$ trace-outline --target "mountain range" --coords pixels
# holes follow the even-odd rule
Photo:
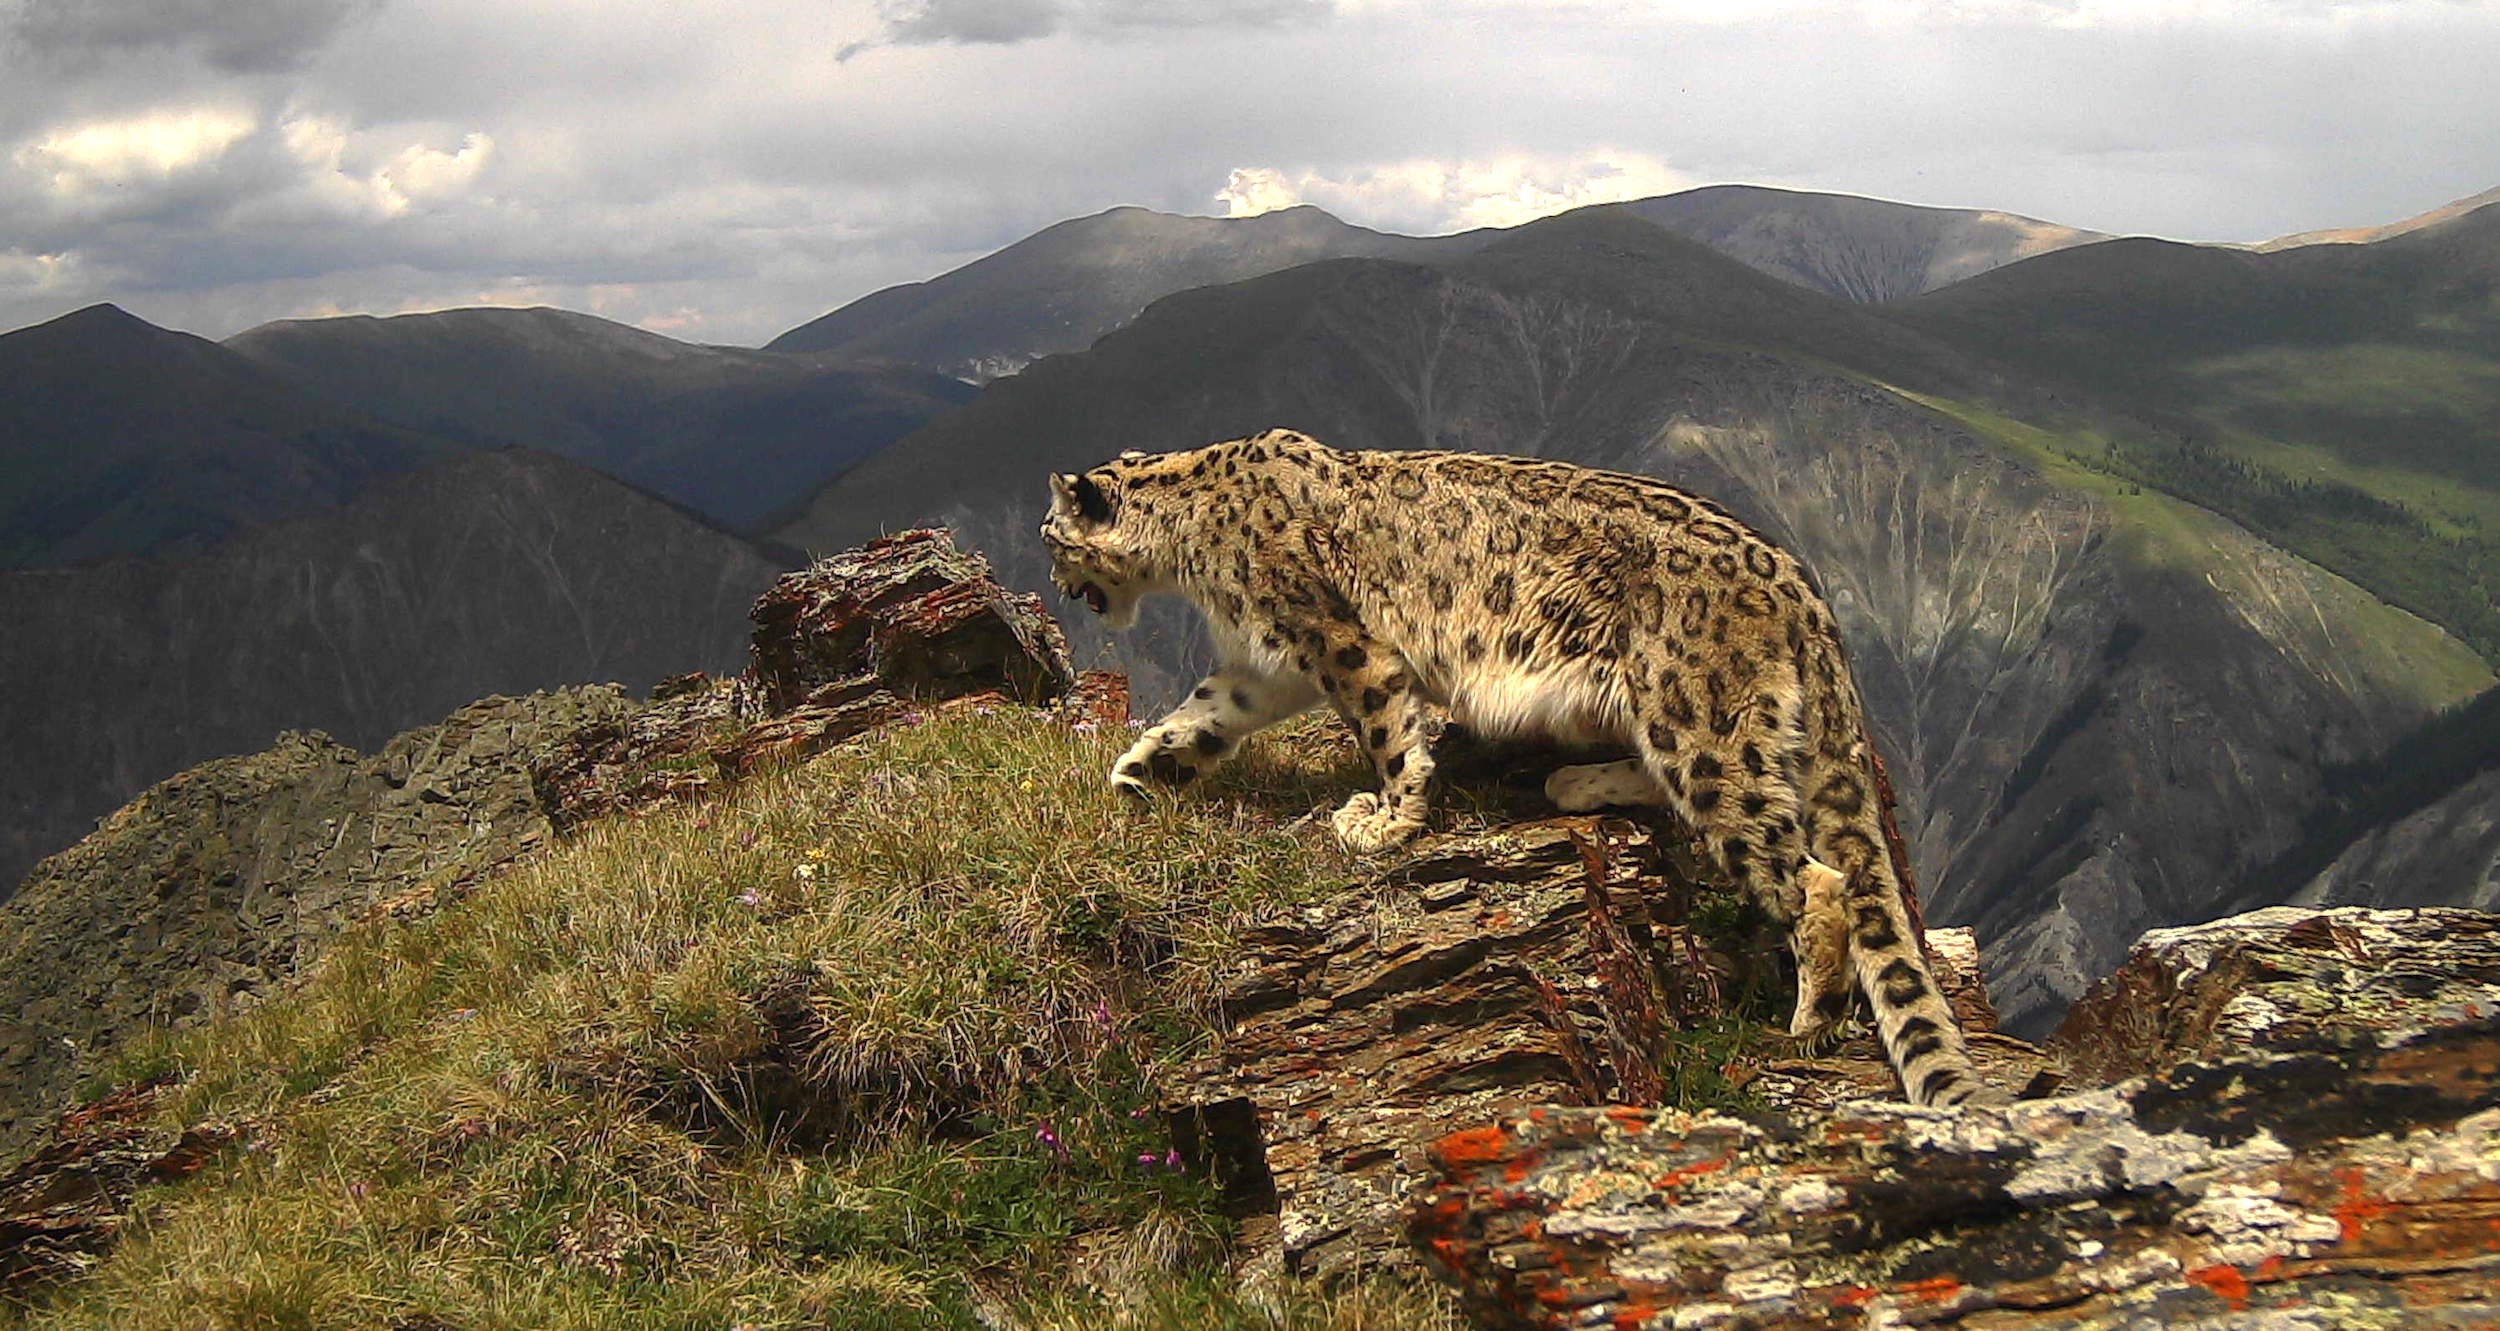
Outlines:
[[[2470,875],[2481,765],[2439,758],[2431,787],[2377,802],[2364,775],[2493,682],[2500,380],[2491,254],[2500,208],[2460,209],[2368,238],[2237,249],[2114,239],[2006,214],[1726,186],[1456,236],[1415,239],[1355,228],[1308,207],[1228,222],[1123,209],[1066,222],[948,275],[864,297],[755,350],[694,346],[559,310],[483,310],[270,324],[214,345],[99,308],[1,338],[0,445],[11,459],[0,620],[12,625],[0,877],[177,767],[313,724],[363,746],[482,693],[731,665],[744,598],[790,560],[922,521],[949,522],[1023,586],[1045,586],[1031,533],[1045,471],[1286,424],[1346,447],[1447,447],[1538,454],[1660,475],[1718,496],[1820,569],[1852,645],[1934,919],[1978,925],[2014,1029],[2047,1020],[2137,932],[2248,901],[2367,890],[2311,884],[2353,841],[2313,845],[2330,824],[2362,839],[2436,812],[2446,832],[2375,842],[2373,874]],[[1146,704],[1186,685],[1205,648],[1169,609],[1124,643],[1071,623],[1082,652],[1133,671]]]

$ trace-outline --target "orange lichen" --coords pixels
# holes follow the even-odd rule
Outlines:
[[[2394,1209],[2391,1203],[2367,1195],[2365,1170],[2355,1165],[2338,1171],[2343,1187],[2343,1197],[2332,1213],[2339,1224],[2341,1241],[2350,1243],[2359,1236],[2366,1223],[2381,1218]]]
[[[1650,1116],[1646,1110],[1629,1106],[1611,1106],[1602,1111],[1618,1128],[1628,1134],[1638,1135],[1646,1132],[1650,1125]]]
[[[1513,1140],[1506,1129],[1497,1124],[1457,1131],[1443,1137],[1432,1147],[1434,1155],[1452,1167],[1486,1166],[1507,1156]]]
[[[2184,1278],[2209,1290],[2226,1301],[2234,1311],[2246,1310],[2250,1286],[2239,1268],[2227,1265],[2215,1265],[2187,1271]]]

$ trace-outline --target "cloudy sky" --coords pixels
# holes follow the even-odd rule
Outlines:
[[[1213,216],[1309,201],[1371,227],[1419,233],[1512,223],[1571,205],[1735,180],[2012,211],[2097,230],[2228,240],[2394,220],[2500,183],[2500,7],[2479,0],[889,0],[0,0],[0,330],[107,299],[165,325],[220,337],[269,318],[487,303],[564,305],[696,340],[752,344],[878,287],[940,273],[1060,219],[1125,203]]]

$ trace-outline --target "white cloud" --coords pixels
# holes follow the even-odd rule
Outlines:
[[[1559,157],[1512,154],[1456,161],[1408,160],[1331,175],[1311,170],[1289,173],[1268,167],[1235,168],[1215,198],[1229,217],[1243,217],[1310,203],[1357,224],[1412,234],[1435,234],[1486,227],[1508,227],[1579,207],[1651,197],[1690,187],[1693,182],[1655,158],[1637,153],[1602,150]]]
[[[100,192],[163,180],[215,161],[256,129],[253,115],[216,106],[152,112],[128,118],[93,121],[55,130],[19,147],[13,156],[17,166],[43,177],[55,197],[72,202]]]
[[[288,154],[305,172],[303,191],[341,216],[399,217],[421,205],[445,203],[467,192],[493,159],[495,144],[493,136],[476,130],[463,135],[457,148],[447,151],[422,143],[405,144],[371,168],[351,164],[351,157],[368,158],[378,155],[371,142],[377,135],[355,133],[339,118],[299,112],[280,123],[280,137]]]

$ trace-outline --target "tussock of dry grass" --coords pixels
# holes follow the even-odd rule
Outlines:
[[[1300,815],[1341,798],[1358,775],[1334,732],[1310,727],[1262,744],[1209,789],[1138,811],[1100,784],[1127,734],[1081,733],[1008,711],[944,715],[747,785],[719,801],[605,823],[426,920],[377,924],[344,938],[305,984],[237,1020],[136,1045],[115,1071],[184,1073],[168,1116],[246,1123],[249,1143],[191,1182],[152,1193],[153,1217],[91,1276],[0,1318],[38,1327],[391,1328],[954,1328],[980,1325],[1295,1328],[1365,1331],[1442,1326],[1431,1299],[1395,1291],[1277,1291],[1264,1302],[1234,1294],[1220,1275],[1223,1228],[1209,1185],[1167,1165],[1161,1125],[1143,1111],[1152,1070],[1204,1041],[1208,978],[1242,921],[1342,884],[1349,866]]]

